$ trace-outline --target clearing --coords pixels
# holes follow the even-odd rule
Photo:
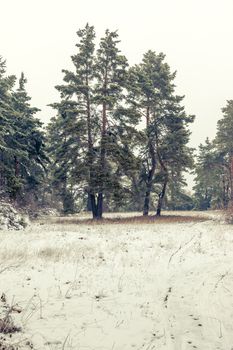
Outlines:
[[[178,219],[174,217],[147,223],[139,220],[107,221],[95,225],[83,218],[83,222],[75,217],[64,219],[47,219],[33,224],[24,231],[0,232],[0,293],[5,300],[0,300],[0,308],[4,308],[4,302],[22,312],[11,312],[15,325],[21,327],[23,331],[4,336],[9,343],[18,344],[19,349],[53,350],[57,349],[94,350],[153,350],[181,350],[185,349],[226,350],[233,350],[233,227],[215,220],[202,219],[194,213],[193,217]]]

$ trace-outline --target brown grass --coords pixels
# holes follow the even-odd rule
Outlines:
[[[169,224],[196,222],[201,222],[209,220],[209,218],[204,216],[199,215],[195,216],[170,215],[169,215],[168,215],[158,217],[156,216],[140,216],[118,217],[105,217],[100,220],[94,220],[89,218],[67,217],[52,217],[48,220],[47,218],[45,222],[43,220],[39,221],[43,224],[45,223],[47,224],[76,225],[94,225],[117,224],[123,224],[121,225],[130,224]]]

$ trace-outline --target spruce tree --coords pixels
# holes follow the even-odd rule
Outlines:
[[[19,85],[16,91],[12,92],[12,105],[17,114],[14,120],[14,129],[15,127],[14,137],[11,142],[12,147],[14,150],[14,175],[16,179],[20,179],[23,184],[20,195],[24,202],[29,201],[35,201],[42,196],[43,191],[42,186],[48,160],[45,150],[45,137],[42,128],[42,122],[35,116],[39,109],[31,106],[30,103],[31,97],[28,96],[25,86],[27,82],[23,72],[19,80]],[[20,154],[17,154],[17,150],[20,150]]]
[[[28,203],[30,195],[34,196],[33,200],[37,197],[40,189],[47,159],[44,150],[44,136],[41,128],[43,124],[34,116],[39,110],[30,106],[30,98],[25,89],[26,80],[23,73],[19,80],[19,85],[15,92],[14,87],[16,80],[16,76],[6,76],[5,62],[0,58],[0,150],[1,164],[0,168],[1,176],[1,185],[2,193],[9,196],[13,200],[19,200],[24,204]]]

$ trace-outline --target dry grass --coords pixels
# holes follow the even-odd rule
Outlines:
[[[197,223],[209,220],[208,216],[193,212],[187,213],[187,212],[169,213],[160,217],[152,216],[144,217],[138,213],[106,213],[103,220],[93,220],[85,214],[73,216],[43,218],[33,224],[23,231],[13,233],[8,231],[2,232],[0,250],[0,271],[10,270],[14,270],[30,261],[37,259],[57,262],[62,261],[75,261],[80,260],[88,245],[87,240],[91,233],[95,232],[97,236],[103,232],[111,233],[112,229],[121,232],[130,227],[135,231],[139,230],[139,233],[144,232],[144,227],[149,225],[154,232],[157,232],[156,227],[168,224],[172,225]],[[66,234],[69,234],[71,241],[67,240]],[[88,247],[89,253],[94,254],[94,251],[90,252],[90,247]]]
[[[17,306],[19,305],[9,305],[7,302],[6,297],[4,293],[2,293],[1,298],[0,300],[2,305],[1,306],[3,310],[0,320],[0,333],[6,334],[10,334],[21,331],[21,328],[15,325],[14,322],[12,315],[14,313],[21,313],[21,308]]]
[[[21,328],[14,325],[14,323],[12,317],[11,318],[9,314],[8,316],[3,318],[4,319],[0,319],[0,333],[6,334],[10,334],[21,331]]]
[[[139,215],[135,216],[131,216],[125,217],[126,216],[110,217],[105,217],[101,220],[94,220],[90,218],[76,217],[75,216],[71,217],[51,217],[46,219],[46,224],[73,225],[96,225],[115,224],[119,224],[123,225],[128,224],[165,224],[197,222],[201,222],[205,221],[210,220],[207,216],[196,215],[196,216],[189,215],[183,216],[185,215],[167,215],[158,217],[156,216],[146,216]],[[42,218],[39,223],[44,224],[45,222]]]
[[[205,288],[199,298],[199,286],[212,275],[212,280],[204,286],[210,288],[220,285],[213,295],[222,290],[222,280],[228,270],[232,245],[231,231],[225,236],[225,226],[218,226],[213,222],[201,222],[209,219],[201,213],[169,213],[159,218],[151,216],[147,218],[140,215],[128,213],[121,216],[117,213],[97,223],[86,217],[49,218],[42,226],[37,222],[31,225],[24,231],[7,231],[1,233],[0,256],[1,288],[5,290],[11,305],[18,301],[22,308],[22,315],[14,314],[13,324],[6,319],[6,312],[13,309],[9,307],[0,317],[4,322],[3,328],[4,334],[8,326],[20,325],[23,333],[14,333],[11,339],[9,333],[3,336],[6,340],[0,338],[0,350],[17,350],[33,348],[47,350],[64,349],[123,349],[126,343],[131,348],[151,348],[151,339],[156,341],[155,347],[165,349],[163,334],[167,321],[164,317],[164,313],[176,314],[184,310],[172,308],[177,299],[185,309],[180,319],[189,325],[189,310],[196,310],[200,299],[200,312],[206,313],[204,296],[208,300],[209,290]],[[177,331],[177,343],[179,348],[179,324],[173,323],[166,333]],[[202,340],[192,322],[190,331]],[[184,296],[188,306],[179,299]],[[1,305],[7,302],[3,294]],[[230,317],[227,325],[230,331]],[[219,261],[225,262],[221,268]],[[211,348],[217,348],[213,342]],[[230,284],[226,288],[232,289]]]

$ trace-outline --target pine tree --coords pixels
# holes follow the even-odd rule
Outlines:
[[[65,84],[57,87],[61,94],[61,102],[52,105],[58,112],[57,117],[53,119],[49,128],[50,152],[55,165],[54,180],[64,182],[71,188],[73,193],[82,191],[88,195],[88,203],[92,210],[93,218],[102,218],[104,196],[106,200],[106,206],[112,207],[114,203],[122,201],[128,185],[126,177],[136,168],[131,164],[135,163],[135,157],[130,147],[130,142],[134,142],[136,137],[135,125],[137,121],[137,114],[132,106],[127,102],[123,93],[127,77],[127,62],[125,57],[121,55],[117,47],[118,41],[118,36],[116,32],[106,31],[105,36],[100,42],[100,46],[95,56],[94,47],[94,28],[87,25],[84,29],[77,32],[79,38],[78,53],[71,57],[75,67],[75,73],[63,70]],[[52,140],[56,140],[56,134],[60,137],[61,145],[55,149]],[[61,191],[60,198],[64,197]]]
[[[222,109],[223,117],[217,122],[217,133],[215,138],[212,143],[207,139],[205,144],[199,146],[199,153],[195,169],[196,177],[196,184],[194,188],[195,192],[196,206],[201,209],[216,208],[226,208],[230,205],[232,205],[233,197],[233,143],[232,139],[233,125],[233,100],[228,100],[226,106]]]
[[[117,46],[119,42],[117,32],[112,32],[106,30],[105,35],[100,41],[100,45],[97,54],[95,68],[95,74],[97,81],[95,88],[95,100],[97,105],[100,109],[101,128],[100,141],[100,156],[98,172],[98,179],[96,186],[98,192],[95,205],[97,218],[101,218],[103,211],[103,203],[104,195],[107,191],[116,193],[116,189],[120,190],[119,176],[113,176],[112,168],[110,162],[118,163],[117,153],[120,153],[120,148],[122,152],[128,153],[127,142],[122,140],[126,138],[127,130],[127,126],[128,110],[121,106],[124,99],[123,90],[127,82],[126,78],[127,74],[126,69],[128,64],[126,57],[121,54]],[[121,147],[116,146],[123,141]],[[121,172],[120,168],[115,171]]]
[[[12,160],[14,156],[14,150],[12,147],[12,141],[14,137],[15,128],[14,127],[14,119],[17,114],[12,105],[12,99],[11,94],[16,80],[16,76],[6,76],[6,62],[0,56],[0,156],[1,160],[0,167],[1,185],[1,189],[2,195],[6,194],[7,188],[10,192],[14,188],[16,189],[20,187],[20,184],[15,182],[12,173]],[[17,153],[19,152],[17,149]]]
[[[140,183],[144,182],[145,188],[145,192],[143,210],[143,215],[148,215],[151,195],[153,191],[158,189],[158,184],[162,183],[158,194],[159,198],[157,208],[157,215],[160,215],[163,201],[166,191],[167,185],[171,178],[170,174],[171,170],[178,172],[185,171],[191,163],[190,158],[190,152],[187,147],[188,138],[189,138],[188,124],[193,121],[193,117],[186,116],[183,108],[180,104],[183,97],[175,96],[174,91],[175,86],[174,81],[176,73],[171,73],[170,68],[164,61],[165,55],[161,53],[157,55],[155,52],[149,51],[144,55],[142,63],[133,67],[130,71],[130,81],[131,99],[134,99],[136,107],[141,115],[142,120],[145,120],[144,139],[141,149],[140,156],[142,161],[139,182]]]
[[[12,92],[12,105],[17,114],[14,120],[14,129],[15,127],[14,137],[11,141],[11,145],[15,152],[14,159],[14,175],[16,179],[20,179],[23,185],[21,189],[22,190],[21,197],[25,202],[27,196],[29,201],[39,199],[39,194],[43,193],[42,184],[44,178],[46,165],[48,161],[45,151],[45,137],[42,128],[42,122],[34,116],[40,109],[31,106],[30,103],[31,97],[29,97],[26,91],[25,84],[28,82],[22,72],[19,82],[19,88],[14,92]],[[17,154],[16,150],[20,150],[20,154]]]
[[[67,189],[71,186],[73,189],[75,183],[82,184],[91,200],[93,196],[94,160],[94,141],[96,124],[95,111],[93,105],[93,86],[94,72],[93,68],[94,64],[94,51],[95,47],[94,43],[95,35],[94,27],[87,24],[84,29],[78,30],[77,34],[79,41],[77,45],[78,52],[74,55],[71,58],[75,68],[74,72],[63,69],[65,85],[55,86],[61,95],[61,102],[50,105],[58,111],[57,117],[52,120],[49,128],[50,148],[50,152],[57,169],[54,174],[56,183],[60,179],[63,190],[59,192],[63,201],[64,212],[68,212],[66,207],[67,199],[69,197],[70,201],[74,203],[74,199],[71,194],[74,190]],[[61,140],[61,144],[55,149],[54,145],[59,136]],[[93,216],[95,215],[93,210]]]
[[[199,152],[197,157],[197,161],[195,166],[195,170],[196,178],[195,176],[194,196],[196,204],[196,209],[206,210],[210,208],[217,208],[219,209],[227,207],[229,199],[230,182],[229,179],[229,168],[224,158],[223,154],[218,151],[215,144],[215,141],[212,142],[207,138],[204,144],[199,145]]]
[[[224,108],[222,109],[223,115],[222,119],[219,120],[217,124],[217,134],[215,139],[215,143],[218,151],[224,159],[225,165],[228,170],[229,177],[230,195],[229,199],[232,206],[233,202],[233,137],[232,139],[233,131],[233,100],[229,100]]]
[[[155,121],[156,125],[154,129],[155,135],[157,156],[160,167],[160,176],[162,181],[161,190],[158,195],[158,201],[156,215],[160,216],[163,202],[166,192],[167,186],[172,185],[173,180],[182,182],[183,177],[183,173],[187,171],[193,167],[192,149],[188,147],[190,133],[188,125],[194,121],[194,116],[188,116],[185,112],[184,107],[180,105],[183,97],[175,96],[171,96],[169,101],[168,99],[160,116],[159,123],[157,117]]]
[[[75,204],[75,199],[80,193],[80,187],[85,186],[87,181],[88,173],[86,165],[86,154],[87,154],[85,134],[82,133],[85,126],[83,120],[78,118],[78,113],[76,110],[76,102],[67,100],[60,103],[54,105],[59,111],[56,117],[52,118],[47,128],[48,136],[48,152],[50,156],[51,163],[50,170],[50,183],[54,193],[58,197],[62,200],[64,213],[74,213],[76,209]]]
[[[26,80],[23,74],[21,76],[18,89],[15,91],[13,90],[16,80],[16,76],[6,76],[5,63],[1,58],[0,63],[0,152],[1,162],[0,169],[2,194],[9,195],[12,200],[22,200],[26,205],[26,192],[32,194],[32,191],[38,198],[38,188],[41,183],[44,172],[44,164],[46,157],[43,148],[44,137],[41,128],[42,124],[34,116],[38,109],[30,106],[30,98],[27,94],[25,87]]]

